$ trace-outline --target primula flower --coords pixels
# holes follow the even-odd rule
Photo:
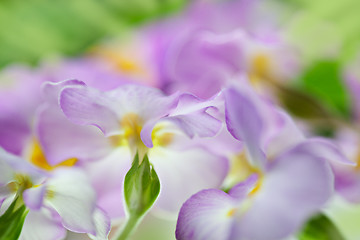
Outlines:
[[[245,152],[244,163],[240,172],[246,179],[233,187],[228,193],[215,189],[204,190],[194,195],[184,203],[179,214],[176,233],[177,239],[254,239],[261,240],[282,239],[289,236],[299,230],[305,220],[321,208],[332,195],[334,186],[334,177],[327,160],[331,160],[349,164],[349,162],[335,146],[322,139],[305,139],[285,113],[273,108],[270,104],[259,98],[247,84],[243,84],[240,89],[233,87],[224,91],[226,106],[226,118],[228,129],[235,138],[244,142]],[[264,111],[278,115],[275,119],[280,117],[282,127],[274,129],[275,124],[269,124],[268,119],[274,117],[270,115],[264,116]]]
[[[96,207],[96,198],[95,193],[88,181],[88,179],[84,173],[78,169],[74,168],[69,169],[59,168],[51,172],[45,172],[35,167],[23,159],[0,149],[1,180],[0,185],[1,199],[0,197],[1,208],[6,208],[6,204],[14,198],[14,195],[19,195],[29,210],[19,239],[39,240],[44,239],[63,239],[66,234],[66,229],[71,231],[90,234],[89,236],[94,239],[106,239],[110,229],[110,223],[104,212],[99,208]]]
[[[90,154],[112,147],[108,156],[87,166],[87,172],[98,180],[93,182],[101,192],[108,192],[108,196],[104,196],[103,201],[107,203],[107,208],[122,208],[122,183],[124,175],[130,166],[133,156],[137,151],[141,155],[147,153],[161,181],[161,193],[155,207],[172,212],[178,211],[182,202],[192,194],[203,188],[220,186],[226,175],[228,167],[226,159],[210,152],[203,148],[182,144],[183,136],[196,137],[212,137],[220,130],[222,123],[207,113],[213,106],[222,103],[215,99],[205,102],[189,94],[176,94],[169,96],[164,95],[160,90],[138,85],[124,85],[111,91],[103,92],[87,86],[81,82],[76,83],[67,81],[62,83],[45,86],[46,91],[60,92],[59,102],[62,110],[71,122],[85,126],[78,127],[92,127],[92,131],[98,130],[89,124],[97,127],[107,136],[95,137],[100,142],[106,140],[108,145],[102,148],[99,145],[86,153]],[[49,141],[43,141],[45,151],[51,149],[60,149],[57,140],[52,138],[54,131],[51,120],[46,121],[42,118],[49,115],[50,108],[40,115],[41,128],[40,139],[53,139]],[[125,213],[121,211],[113,210],[110,212],[118,212],[117,218]],[[87,142],[91,141],[92,137],[88,137]],[[79,141],[77,147],[81,146],[81,141]],[[103,178],[104,173],[109,177]],[[111,186],[117,188],[111,190]]]
[[[230,83],[234,75],[248,73],[255,84],[262,85],[260,80],[271,81],[285,81],[290,79],[298,72],[299,64],[297,53],[284,39],[283,34],[276,26],[276,21],[254,21],[254,16],[259,14],[263,20],[265,15],[259,8],[259,1],[233,1],[220,3],[195,1],[183,16],[172,21],[158,24],[148,30],[146,37],[154,44],[153,53],[154,61],[157,62],[160,82],[160,87],[168,93],[171,93],[178,90],[191,92],[200,97],[207,98],[215,94]],[[272,12],[270,7],[268,12]]]

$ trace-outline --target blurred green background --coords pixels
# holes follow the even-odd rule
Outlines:
[[[71,56],[81,53],[105,36],[111,36],[118,35],[130,28],[137,26],[149,20],[165,16],[174,12],[182,8],[186,1],[182,0],[93,0],[0,0],[0,68],[14,62],[35,63],[45,56],[53,54],[59,54]]]
[[[180,10],[190,1],[186,0],[94,0],[1,0],[0,5],[0,68],[13,62],[20,62],[35,63],[44,56],[51,54],[61,54],[71,56],[81,53],[105,36],[111,36],[118,35],[130,28],[138,26],[147,21],[168,15]],[[338,58],[342,61],[347,61],[353,57],[355,52],[359,49],[360,29],[360,1],[354,0],[344,0],[340,1],[332,0],[277,0],[291,8],[292,17],[296,14],[295,20],[291,21],[289,30],[294,41],[306,47],[304,51],[309,59],[316,58],[326,46],[341,44]],[[318,28],[323,29],[319,35]]]

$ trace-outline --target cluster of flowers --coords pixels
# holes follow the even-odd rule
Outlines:
[[[353,160],[359,155],[356,148],[346,157],[335,142],[319,137],[306,137],[287,112],[276,105],[276,97],[267,84],[280,84],[294,76],[300,67],[295,50],[282,41],[280,32],[275,32],[270,20],[259,22],[258,14],[263,14],[256,1],[235,1],[215,4],[197,2],[181,17],[148,28],[138,35],[138,39],[118,49],[103,46],[95,49],[92,57],[66,61],[52,65],[46,64],[36,69],[13,67],[1,72],[2,79],[9,80],[9,87],[0,89],[0,216],[18,195],[29,210],[19,239],[49,240],[65,238],[67,230],[79,233],[87,233],[91,239],[108,239],[112,221],[127,216],[124,200],[124,177],[130,168],[135,154],[147,155],[160,180],[160,194],[151,211],[165,212],[177,216],[176,238],[184,240],[237,239],[275,240],[290,237],[300,229],[307,219],[320,210],[333,194],[335,190],[352,202],[360,202],[360,174]],[[360,107],[359,82],[349,77],[355,95]],[[357,146],[358,140],[354,136],[351,146]]]

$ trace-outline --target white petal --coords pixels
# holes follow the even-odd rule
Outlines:
[[[66,231],[62,225],[59,219],[52,215],[50,211],[45,208],[40,211],[29,211],[26,217],[21,234],[19,239],[22,240],[59,240],[64,238],[66,234]]]
[[[56,210],[61,217],[64,227],[72,231],[77,232],[90,233],[95,235],[96,231],[92,216],[95,208],[95,192],[90,185],[86,176],[82,171],[73,168],[71,169],[59,169],[55,172],[55,176],[47,181],[47,195],[45,200],[45,204],[50,206]]]
[[[111,223],[109,218],[105,212],[101,209],[100,208],[96,208],[94,212],[94,214],[93,219],[95,224],[96,230],[96,236],[89,234],[89,237],[94,240],[107,240],[111,227]]]

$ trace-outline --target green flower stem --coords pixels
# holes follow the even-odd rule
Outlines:
[[[125,240],[129,238],[129,237],[137,227],[141,221],[142,219],[141,215],[140,217],[136,215],[130,215],[125,224],[120,230],[117,235],[116,240]]]

